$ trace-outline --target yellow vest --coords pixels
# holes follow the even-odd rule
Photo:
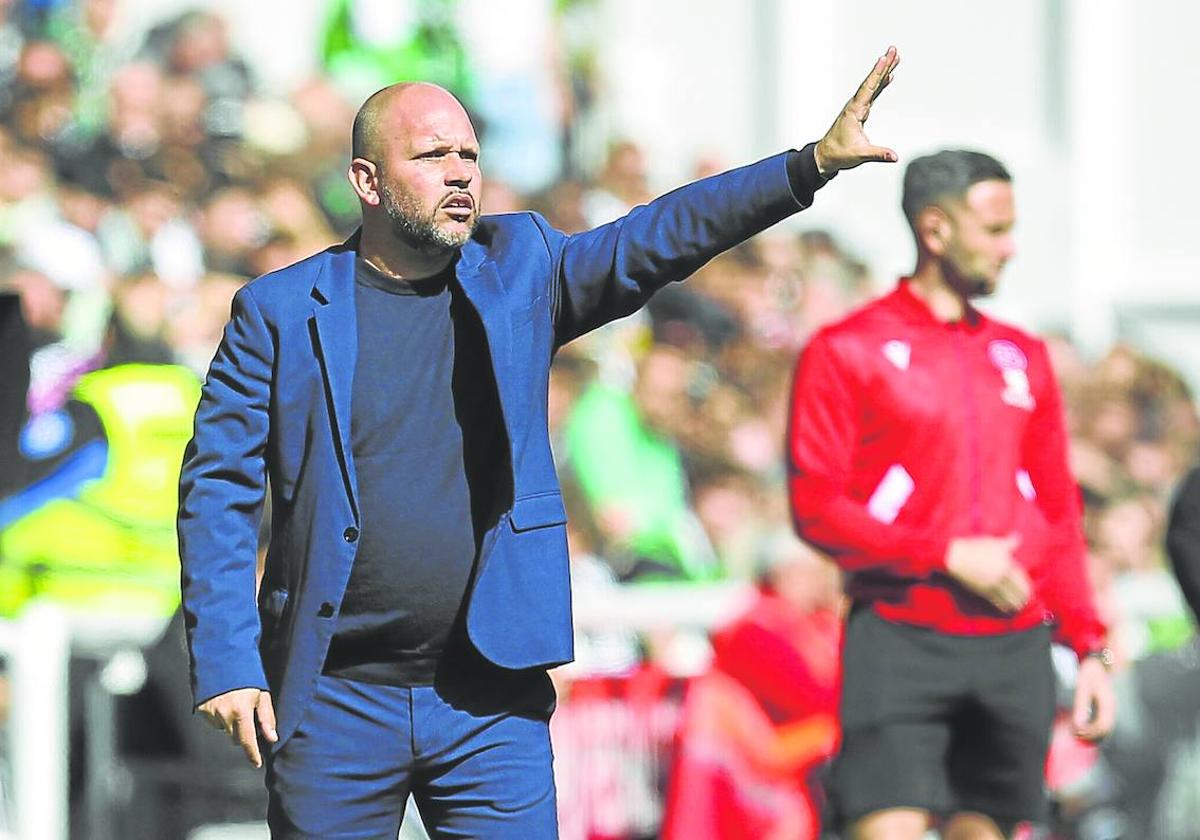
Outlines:
[[[179,604],[179,565],[175,528],[179,473],[200,393],[200,382],[188,369],[176,366],[129,364],[92,372],[79,379],[72,396],[96,410],[108,440],[107,459],[102,476],[84,483],[72,497],[55,499],[33,510],[0,533],[0,615],[15,615],[31,597],[47,598],[77,610],[130,615],[171,615]]]

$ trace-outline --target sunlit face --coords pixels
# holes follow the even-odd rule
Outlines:
[[[380,129],[380,157],[377,168],[381,204],[391,221],[394,234],[409,246],[423,252],[435,253],[460,247],[468,241],[477,223],[480,210],[481,179],[479,167],[479,145],[468,115],[452,97],[437,89],[415,89],[405,93],[394,106]]]
[[[967,299],[994,294],[1002,270],[1015,251],[1012,233],[1015,222],[1014,194],[1011,183],[995,180],[977,182],[969,188],[961,201],[950,202],[943,208],[951,224],[942,259],[947,281]]]

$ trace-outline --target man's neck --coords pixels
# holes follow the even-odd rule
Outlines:
[[[920,261],[911,276],[909,286],[912,293],[926,304],[936,319],[945,323],[950,323],[963,320],[968,307],[967,301],[949,285],[937,261]]]
[[[397,280],[416,281],[434,276],[444,271],[455,258],[457,251],[453,249],[434,253],[421,252],[400,241],[386,228],[382,229],[364,222],[358,250],[359,256],[378,271]]]

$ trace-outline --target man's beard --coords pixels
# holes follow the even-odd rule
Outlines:
[[[966,277],[961,279],[961,285],[960,292],[967,300],[973,300],[992,296],[996,290],[996,285],[994,281],[989,278],[981,277]]]
[[[945,265],[944,270],[947,284],[961,297],[966,300],[973,300],[992,296],[996,290],[996,279],[984,276],[960,271],[952,261]]]
[[[449,232],[439,227],[435,220],[437,208],[426,216],[415,198],[409,192],[402,192],[398,195],[386,184],[381,184],[382,205],[392,223],[392,233],[411,248],[425,254],[437,254],[460,248],[470,239],[478,220],[478,213],[473,213],[468,228],[458,232]]]

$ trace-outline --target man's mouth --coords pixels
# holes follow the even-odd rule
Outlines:
[[[442,209],[453,219],[460,222],[467,222],[475,212],[475,202],[469,194],[455,194],[446,199],[442,205]]]

